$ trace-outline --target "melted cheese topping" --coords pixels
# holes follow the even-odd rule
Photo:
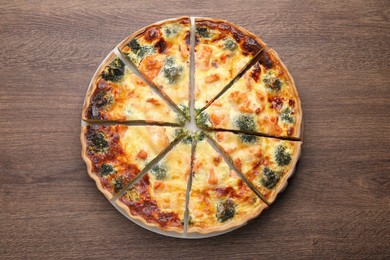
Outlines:
[[[96,110],[91,113],[99,113],[99,117],[106,119],[104,120],[121,121],[139,121],[137,120],[152,122],[177,123],[179,122],[178,115],[169,107],[165,101],[160,98],[157,94],[126,66],[125,67],[125,72],[122,78],[117,82],[105,81],[100,75],[93,84],[94,88],[94,93],[90,98],[89,102],[91,109]],[[106,100],[110,99],[109,104],[99,107],[92,103],[100,94],[101,97],[104,93]],[[108,66],[116,58],[115,56],[103,66]],[[96,116],[90,115],[88,119],[96,119]]]
[[[161,25],[153,26],[134,38],[139,45],[140,50],[131,49],[131,39],[121,50],[138,68],[145,78],[151,81],[160,89],[162,93],[166,95],[183,110],[189,107],[189,45],[190,23],[188,18],[175,21],[169,21]]]
[[[152,160],[175,139],[175,128],[170,127],[150,126],[130,126],[121,136],[122,141],[126,156],[130,162],[137,165],[141,170]],[[144,156],[140,156],[139,153],[143,151],[148,155]]]
[[[257,63],[249,70],[220,97],[206,109],[203,113],[208,114],[210,120],[206,123],[209,127],[214,128],[240,130],[237,124],[237,120],[239,116],[244,115],[252,117],[255,125],[253,132],[257,132],[268,135],[284,137],[294,137],[299,138],[300,132],[301,113],[298,96],[296,94],[295,86],[285,70],[275,59],[275,57],[271,56],[275,60],[273,68],[267,69],[263,64]],[[256,76],[252,76],[257,73],[261,73]],[[274,88],[269,87],[271,83]]]
[[[230,169],[226,162],[222,159],[220,154],[215,151],[205,139],[197,144],[194,164],[192,184],[189,203],[189,225],[188,232],[206,232],[211,229],[220,230],[232,224],[239,225],[243,224],[251,215],[255,216],[256,212],[260,213],[260,207],[264,207],[264,204],[237,175],[235,172]],[[217,207],[228,200],[233,202],[235,212],[231,215],[222,220]]]
[[[300,151],[301,142],[297,141],[289,141],[272,138],[262,137],[255,137],[249,142],[243,140],[248,140],[242,135],[229,132],[217,132],[210,134],[223,150],[231,159],[234,164],[241,172],[254,186],[262,194],[272,203],[279,191],[279,187],[283,187],[289,176],[288,175],[293,169],[297,160],[297,156]],[[275,175],[278,181],[275,181],[275,185],[271,184],[267,174]],[[281,154],[282,158],[277,158],[277,150],[284,150]],[[281,166],[278,159],[283,162]]]

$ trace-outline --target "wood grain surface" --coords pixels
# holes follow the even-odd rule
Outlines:
[[[47,259],[125,258],[136,259],[163,259],[192,258],[196,259],[257,258],[353,258],[390,259],[390,2],[358,0],[346,1],[254,1],[150,1],[41,1],[1,1],[0,8],[0,205],[0,258]],[[165,237],[152,233],[133,224],[112,207],[88,176],[80,154],[81,147],[79,139],[81,110],[87,86],[96,68],[110,50],[124,38],[139,28],[160,20],[182,15],[189,15],[222,18],[242,26],[260,37],[278,52],[295,79],[302,102],[305,122],[303,153],[295,174],[286,190],[269,210],[244,227],[223,236],[200,240],[184,240]]]

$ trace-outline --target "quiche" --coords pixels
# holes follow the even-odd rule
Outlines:
[[[262,51],[257,62],[235,83],[198,116],[197,120],[201,126],[207,128],[237,130],[249,133],[256,133],[278,137],[283,137],[300,138],[301,134],[302,113],[300,101],[295,86],[294,81],[286,68],[281,61],[276,52],[272,50],[266,51]]]
[[[215,97],[235,78],[265,45],[261,40],[246,30],[226,21],[214,19],[195,18],[195,71],[194,75],[195,83],[195,109],[199,110],[209,103]]]
[[[119,49],[128,60],[132,62],[143,76],[151,83],[158,88],[165,97],[176,104],[187,117],[189,117],[189,102],[190,88],[189,84],[190,56],[190,21],[189,17],[182,17],[177,19],[169,20],[149,26],[138,31],[127,38],[119,45]]]
[[[295,166],[300,155],[301,141],[284,140],[273,138],[255,136],[255,135],[238,134],[230,132],[214,132],[210,134],[215,142],[219,145],[230,160],[237,168],[263,196],[268,203],[273,203],[278,193],[285,187],[287,180],[293,172]]]
[[[188,233],[195,232],[206,233],[225,230],[231,228],[240,226],[261,213],[267,206],[243,181],[234,170],[230,169],[228,165],[217,151],[203,138],[197,143],[195,153],[191,188],[190,192],[188,209],[189,213],[188,224]]]
[[[293,79],[276,52],[255,35],[244,29],[227,21],[211,18],[179,17],[150,25],[132,34],[121,42],[107,57],[98,68],[91,81],[84,102],[81,133],[82,153],[89,175],[95,182],[98,188],[121,213],[134,222],[145,228],[164,235],[183,238],[202,238],[222,234],[244,225],[258,216],[272,205],[286,186],[295,169],[300,156],[302,144],[302,112],[300,99]]]
[[[184,120],[170,108],[166,101],[161,98],[142,80],[126,66],[124,62],[113,53],[111,53],[96,72],[92,80],[86,99],[83,110],[82,119],[91,122],[107,121],[130,122],[137,122],[169,124],[179,124]]]
[[[82,155],[86,164],[91,178],[95,180],[98,187],[105,196],[110,199],[119,192],[141,172],[153,159],[173,142],[178,135],[178,130],[172,127],[154,126],[134,126],[118,125],[106,126],[92,125],[83,127],[81,135],[82,151]]]

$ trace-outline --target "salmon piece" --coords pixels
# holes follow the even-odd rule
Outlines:
[[[227,54],[223,54],[220,56],[220,60],[222,64],[225,64],[227,59]]]
[[[137,77],[136,82],[139,86],[146,86],[146,83],[142,80],[138,78]]]
[[[151,98],[150,98],[146,100],[147,102],[157,106],[161,105],[160,104],[160,103],[157,99]]]
[[[210,120],[213,122],[214,126],[218,125],[222,122],[225,117],[226,116],[222,114],[218,114],[220,115],[213,113],[215,114],[211,114],[210,116]]]
[[[197,64],[201,69],[208,70],[210,66],[211,55],[213,50],[212,49],[212,48],[206,45],[201,45],[198,51],[197,62]]]
[[[224,136],[222,132],[218,132],[216,135],[217,141],[220,142],[224,140]]]
[[[232,92],[229,96],[230,99],[238,104],[241,104],[247,101],[248,99],[247,94],[239,92],[240,91],[234,91],[236,92]]]
[[[237,158],[234,162],[235,166],[239,169],[241,169],[242,163],[241,159],[239,158]]]
[[[208,76],[205,78],[205,83],[212,83],[218,81],[220,78],[221,77],[217,74],[213,74]]]
[[[137,159],[138,158],[145,160],[146,159],[148,155],[146,151],[142,149],[141,149],[137,155]]]
[[[184,46],[180,46],[180,53],[183,58],[183,59],[187,60],[189,55],[189,50]]]
[[[214,165],[216,166],[221,162],[222,158],[221,156],[217,156],[213,158]]]
[[[212,106],[217,107],[222,107],[222,103],[219,101],[217,100],[213,102],[212,105]]]
[[[142,61],[139,67],[139,70],[142,71],[146,78],[151,81],[158,75],[163,65],[163,62],[159,60],[154,56],[156,55],[152,55],[145,57]]]
[[[254,110],[250,108],[251,102],[248,100],[246,100],[244,104],[239,106],[239,110],[242,112],[247,113],[253,113],[254,111]]]
[[[156,181],[154,184],[154,189],[159,191],[163,191],[165,188],[165,183],[160,181]]]
[[[214,185],[218,184],[218,179],[214,172],[214,169],[213,168],[211,169],[210,170],[208,181],[208,184]]]

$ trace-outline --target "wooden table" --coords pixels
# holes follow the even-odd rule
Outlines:
[[[0,107],[0,257],[5,259],[16,258],[38,259],[49,258],[175,258],[298,258],[390,258],[390,1],[248,1],[210,1],[206,3],[165,0],[164,2],[138,1],[87,1],[83,3],[76,1],[40,1],[34,4],[20,1],[2,1],[0,8],[0,62],[1,66]],[[305,125],[303,154],[296,172],[287,189],[270,209],[243,228],[222,236],[204,240],[184,240],[165,237],[152,233],[133,224],[111,206],[88,176],[80,154],[81,147],[79,139],[81,109],[87,86],[96,68],[108,52],[125,37],[139,28],[160,20],[181,15],[190,15],[223,18],[240,25],[258,35],[278,52],[295,78],[303,106]]]

